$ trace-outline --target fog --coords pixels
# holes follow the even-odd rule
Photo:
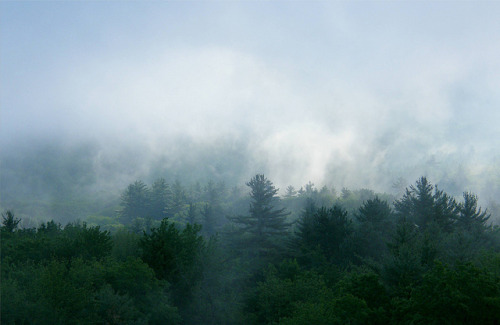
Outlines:
[[[6,195],[8,184],[25,182],[21,173],[7,173],[8,161],[37,160],[37,154],[47,143],[65,148],[88,148],[90,183],[103,191],[122,188],[137,178],[149,179],[167,174],[173,179],[189,172],[189,180],[218,177],[243,183],[257,173],[264,173],[281,189],[291,184],[298,187],[310,181],[338,188],[372,188],[378,191],[394,192],[393,184],[401,178],[409,184],[423,174],[455,196],[468,189],[478,194],[483,205],[500,201],[500,42],[500,4],[493,2],[383,3],[311,2],[95,2],[0,2],[0,77],[1,137],[3,169],[2,196]]]

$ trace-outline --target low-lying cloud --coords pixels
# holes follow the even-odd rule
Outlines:
[[[222,23],[203,38],[193,36],[193,27],[181,21],[162,21],[154,14],[149,26],[144,18],[144,39],[126,46],[81,53],[72,52],[59,63],[51,61],[50,71],[39,66],[34,74],[16,75],[11,84],[4,82],[9,76],[3,76],[2,137],[12,143],[23,137],[53,136],[73,141],[91,140],[100,144],[102,152],[98,156],[103,162],[121,155],[114,153],[119,148],[142,148],[143,156],[136,176],[148,173],[153,167],[167,169],[178,157],[191,158],[175,143],[194,143],[193,148],[230,146],[229,152],[237,152],[239,145],[245,153],[245,166],[238,169],[246,179],[257,172],[264,172],[282,188],[290,184],[297,186],[310,182],[338,187],[365,187],[391,192],[391,186],[400,176],[412,182],[421,175],[428,175],[433,181],[477,192],[487,200],[497,200],[500,195],[499,146],[500,96],[496,90],[500,73],[500,48],[486,37],[468,32],[459,33],[439,23],[439,19],[461,26],[453,19],[435,15],[430,18],[429,27],[420,27],[410,12],[398,8],[386,11],[387,25],[375,25],[383,20],[362,12],[358,15],[348,6],[329,6],[307,11],[312,18],[295,26],[287,19],[299,16],[299,8],[290,9],[290,18],[280,17],[285,27],[265,33],[273,23],[263,18],[262,27],[249,22],[256,12],[246,14],[232,6],[217,12],[213,19],[221,18]],[[175,27],[189,38],[184,43],[178,34],[171,42],[159,32],[153,33],[157,40],[148,39],[152,29],[159,26]],[[494,36],[497,23],[485,18],[486,32]],[[391,19],[391,10],[412,19]],[[122,35],[116,27],[103,30],[113,36]],[[318,34],[305,36],[307,23]],[[262,39],[248,37],[251,26]],[[85,33],[85,21],[78,21],[77,28]],[[450,14],[455,18],[465,13],[458,10]],[[334,25],[328,17],[339,18]]]

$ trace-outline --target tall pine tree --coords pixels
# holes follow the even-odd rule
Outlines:
[[[251,188],[250,196],[251,200],[249,211],[250,216],[238,216],[230,218],[233,222],[240,226],[239,231],[241,235],[240,239],[244,242],[246,248],[250,249],[252,255],[256,255],[260,257],[268,255],[280,248],[283,238],[287,231],[289,225],[285,219],[289,213],[283,208],[277,208],[279,201],[277,194],[278,190],[274,187],[273,183],[264,176],[258,174],[245,184]]]
[[[452,225],[456,217],[457,211],[457,205],[454,199],[447,194],[431,184],[426,177],[422,177],[417,181],[415,186],[411,185],[402,198],[394,203],[396,213],[400,218],[405,219],[413,223],[422,229],[426,229],[429,225],[433,224],[448,232],[452,230]]]
[[[120,204],[122,208],[120,214],[122,221],[128,223],[137,218],[144,218],[149,217],[150,199],[150,191],[146,184],[142,181],[138,180],[128,186],[121,196],[121,202]]]

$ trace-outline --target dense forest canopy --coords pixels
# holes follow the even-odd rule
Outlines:
[[[325,188],[318,190],[310,183],[296,191],[289,188],[283,199],[276,195],[278,190],[265,175],[257,174],[246,183],[247,191],[227,188],[224,183],[207,182],[188,189],[178,181],[170,184],[161,177],[149,185],[138,179],[123,189],[119,208],[114,216],[95,216],[65,225],[52,221],[33,227],[22,227],[22,220],[9,210],[2,214],[2,323],[46,324],[85,323],[140,324],[386,324],[391,323],[496,324],[500,319],[500,227],[491,223],[489,211],[478,206],[476,195],[464,191],[462,199],[457,200],[421,176],[399,199],[372,191],[343,189],[340,196]]]

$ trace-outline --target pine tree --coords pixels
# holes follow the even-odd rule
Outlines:
[[[417,181],[415,186],[411,185],[409,189],[407,188],[405,193],[402,198],[394,203],[396,214],[401,218],[412,222],[422,229],[426,229],[431,224],[437,225],[442,229],[446,231],[452,231],[451,227],[456,217],[457,209],[457,205],[454,199],[444,192],[435,187],[428,181],[426,177],[422,177]]]
[[[7,210],[4,216],[3,212],[2,215],[2,229],[3,229],[8,232],[12,232],[17,228],[20,221],[20,219],[16,218],[15,217],[13,212],[9,210]]]
[[[172,185],[171,190],[172,194],[172,198],[171,205],[166,209],[166,213],[168,217],[175,217],[176,215],[184,210],[186,202],[186,195],[185,190],[180,181],[176,180]]]
[[[362,223],[370,223],[374,225],[378,229],[384,229],[389,219],[392,214],[392,211],[387,201],[380,200],[378,196],[374,197],[376,198],[365,201],[363,205],[359,208],[359,212],[357,216],[358,221]]]
[[[202,219],[203,231],[205,234],[209,236],[214,234],[215,232],[215,225],[216,223],[213,206],[209,204],[205,204],[201,210]]]
[[[251,188],[250,196],[251,200],[249,211],[250,216],[240,216],[229,218],[234,222],[241,227],[239,230],[241,237],[246,243],[246,247],[250,249],[259,256],[264,256],[269,254],[270,252],[279,248],[282,237],[286,234],[289,223],[286,222],[286,218],[289,214],[285,208],[278,209],[276,206],[279,202],[279,198],[277,195],[278,189],[275,188],[272,182],[263,175],[258,174],[245,184]]]
[[[150,197],[150,192],[147,186],[142,181],[138,180],[128,186],[124,192],[121,197],[121,204],[122,208],[121,213],[121,218],[126,222],[130,222],[136,218],[142,218],[149,217]]]
[[[348,214],[346,210],[337,205],[329,209],[322,207],[314,211],[314,205],[309,205],[300,219],[296,235],[296,240],[301,247],[301,250],[309,254],[313,251],[319,249],[328,262],[340,263],[346,261],[350,252],[348,244],[353,231],[351,220],[348,218]]]
[[[158,219],[162,219],[168,217],[167,212],[172,200],[172,194],[168,183],[163,178],[159,178],[152,184],[150,200],[151,198],[150,214],[153,218]]]
[[[478,199],[477,196],[469,192],[464,192],[463,194],[464,202],[458,205],[458,209],[459,213],[457,219],[457,224],[461,229],[466,230],[471,230],[475,227],[485,227],[490,215],[487,210],[483,211],[480,207],[478,210],[477,203]]]
[[[356,218],[359,223],[358,226],[358,230],[356,233],[357,238],[356,243],[358,251],[361,256],[367,256],[376,259],[380,258],[387,249],[386,244],[393,230],[392,215],[392,211],[387,201],[380,200],[377,195],[374,199],[367,200],[359,209]]]
[[[292,185],[289,185],[286,189],[285,199],[286,197],[287,199],[295,197],[297,195],[297,191],[295,189]]]

